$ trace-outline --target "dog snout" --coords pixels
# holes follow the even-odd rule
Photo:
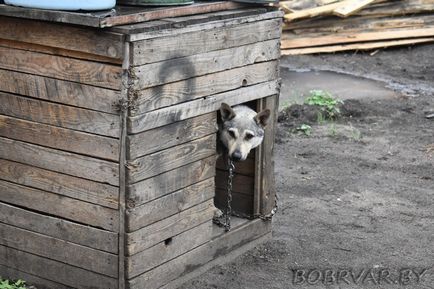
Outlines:
[[[235,150],[232,155],[231,158],[232,160],[236,161],[240,161],[242,159],[242,155],[240,151],[239,150]]]

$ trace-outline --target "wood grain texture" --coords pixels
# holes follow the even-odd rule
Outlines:
[[[434,42],[434,37],[429,37],[425,38],[416,38],[396,40],[392,40],[369,42],[360,43],[346,44],[335,45],[312,47],[300,48],[288,49],[282,50],[282,55],[296,55],[318,53],[333,53],[338,51],[359,50],[368,50],[384,48],[397,46],[417,44],[420,43],[425,43]]]
[[[68,286],[58,283],[50,281],[46,279],[40,278],[36,276],[17,270],[4,265],[0,265],[0,276],[2,276],[2,278],[13,280],[21,279],[22,280],[26,280],[26,284],[36,286],[41,289],[49,289],[53,288],[60,289],[73,289],[69,286]]]
[[[118,211],[62,196],[36,189],[31,188],[6,181],[0,181],[0,189],[2,193],[0,197],[0,201],[7,203],[61,217],[66,219],[111,231],[117,231],[118,227]]]
[[[157,127],[163,126],[171,123],[218,110],[222,102],[226,102],[230,105],[238,104],[265,97],[277,93],[279,85],[278,86],[278,81],[275,80],[241,88],[227,92],[217,94],[203,98],[153,111],[141,115],[135,116],[129,118],[128,127],[130,133],[137,133]]]
[[[127,41],[133,41],[132,39],[142,35],[146,38],[145,32],[151,33],[164,30],[177,28],[180,33],[184,33],[183,29],[187,27],[191,28],[193,26],[202,26],[203,29],[207,29],[211,22],[219,22],[232,20],[254,15],[258,18],[260,13],[264,13],[268,10],[264,8],[257,8],[253,9],[240,9],[228,10],[185,16],[181,16],[174,18],[165,18],[158,20],[144,22],[128,25],[117,26],[110,29],[111,31],[119,33],[126,34]]]
[[[111,113],[117,114],[117,110],[114,104],[119,102],[120,97],[118,91],[67,81],[14,71],[0,69],[0,91],[12,93],[30,97],[73,106]]]
[[[242,216],[244,218],[253,218],[254,206],[254,198],[253,194],[249,195],[243,193],[239,193],[234,191],[232,193],[232,201],[231,206],[233,214]],[[224,212],[227,207],[227,193],[226,189],[217,188],[216,191],[215,204],[217,208]]]
[[[129,161],[127,166],[128,170],[128,179],[129,183],[134,183],[139,181],[165,172],[204,158],[215,155],[216,149],[216,135],[213,134],[208,136],[180,145],[157,152],[137,159],[133,161]]]
[[[109,160],[114,161],[118,161],[119,157],[119,141],[115,139],[96,135],[57,127],[38,123],[0,115],[0,136],[57,149]]]
[[[131,230],[135,230],[166,218],[213,198],[215,192],[214,181],[213,177],[206,180],[174,192],[140,206],[128,210],[126,223],[128,228]]]
[[[121,67],[113,65],[69,58],[67,57],[57,56],[35,52],[13,49],[12,48],[0,47],[0,68],[44,76],[102,87],[118,90],[121,88]]]
[[[208,201],[181,212],[165,219],[148,226],[127,234],[127,255],[133,255],[165,240],[173,237],[181,233],[207,221],[211,222],[215,209],[212,199]]]
[[[250,65],[210,74],[194,78],[194,85],[188,85],[193,82],[190,79],[166,84],[152,88],[142,90],[135,92],[137,97],[135,101],[136,110],[132,111],[132,115],[142,114],[153,110],[178,104],[184,102],[224,92],[259,83],[273,80],[277,78],[279,68],[277,61],[270,61],[256,64]]]
[[[43,214],[6,204],[0,202],[0,222],[49,236],[69,242],[111,253],[117,253],[117,233],[110,232],[69,221],[59,218]]]
[[[4,159],[0,159],[0,179],[11,182],[69,197],[91,203],[115,209],[118,209],[118,187],[116,187],[87,180],[46,170],[20,163],[8,161]]]
[[[246,9],[239,9],[234,11],[233,16],[226,16],[222,17],[218,14],[227,14],[227,11],[222,11],[218,13],[205,15],[194,15],[202,19],[190,21],[190,17],[165,18],[157,22],[153,26],[153,22],[149,22],[149,24],[143,23],[121,27],[123,28],[120,32],[129,34],[126,40],[133,42],[142,40],[168,36],[177,33],[179,34],[192,32],[196,32],[209,29],[218,29],[218,28],[244,24],[249,23],[283,17],[283,12],[274,10],[264,13],[263,8],[256,8]],[[203,18],[209,18],[204,21]],[[214,16],[218,16],[217,20]]]
[[[26,252],[50,259],[58,261],[81,268],[112,277],[117,277],[117,256],[113,254],[108,253],[71,243],[58,239],[5,224],[0,223],[0,244]]]
[[[250,158],[248,157],[247,159],[241,162],[237,162],[235,165],[235,174],[238,175],[251,176],[253,177],[255,173],[254,167],[255,163],[255,159],[254,158]],[[217,159],[216,166],[217,169],[227,171],[228,169],[227,161],[222,157],[221,157]]]
[[[286,33],[284,36],[281,47],[282,49],[307,47],[325,45],[329,45],[343,43],[351,43],[369,41],[374,41],[393,39],[417,38],[434,36],[434,27],[430,27],[428,28],[413,29],[405,28],[381,31],[355,32],[341,33],[334,35],[319,35],[313,38],[309,37],[289,37]]]
[[[226,1],[217,1],[215,2],[195,2],[194,4],[186,6],[158,7],[152,8],[146,7],[141,11],[134,7],[134,13],[125,14],[114,17],[101,18],[100,27],[110,27],[118,25],[128,24],[160,19],[168,17],[175,17],[179,16],[206,13],[217,11],[241,8],[242,4]],[[135,0],[123,0],[122,4],[135,5],[144,5]]]
[[[173,123],[163,127],[137,134],[128,136],[127,145],[129,148],[129,159],[134,159],[138,157],[171,147],[185,143],[193,140],[217,132],[217,126],[216,113],[213,112],[196,117]]]
[[[128,281],[128,289],[149,289],[160,288],[171,281],[181,277],[199,268],[213,260],[221,256],[228,254],[232,251],[268,233],[271,229],[271,222],[265,222],[261,220],[255,220],[239,227],[226,234],[222,234],[218,237],[191,251],[156,268]]]
[[[138,41],[133,43],[133,66],[143,65],[160,61],[165,61],[174,58],[184,57],[208,52],[261,42],[267,40],[279,38],[281,21],[280,19],[273,19],[271,20],[262,21],[227,27],[217,28],[181,34],[177,33],[171,36]]]
[[[56,261],[48,259],[11,248],[6,246],[0,245],[0,256],[5,256],[5,258],[0,258],[0,264],[43,278],[49,280],[77,288],[92,288],[99,289],[116,288],[117,284],[117,279],[108,277],[73,266]]]
[[[138,90],[167,83],[186,79],[211,73],[261,62],[273,60],[279,58],[279,47],[280,43],[279,39],[274,39],[243,46],[198,54],[140,66],[132,68],[132,73],[138,78],[133,87],[134,90]]]
[[[120,59],[111,58],[82,52],[69,50],[58,48],[45,46],[37,44],[27,43],[10,40],[0,39],[0,46],[7,48],[23,50],[42,53],[59,56],[64,56],[66,57],[97,62],[118,65],[122,65],[122,60]]]
[[[214,177],[215,173],[215,155],[207,158],[191,163],[142,181],[129,186],[127,192],[127,201],[130,209],[168,194],[209,178]]]
[[[115,163],[75,154],[52,149],[0,137],[0,158],[21,163],[70,175],[117,186],[119,182],[118,176],[119,172],[119,165]]]
[[[0,38],[17,41],[42,45],[52,47],[82,52],[118,59],[122,59],[123,55],[123,36],[119,34],[113,33],[107,31],[87,28],[87,29],[75,26],[23,19],[4,17],[0,17]]]
[[[0,92],[0,100],[2,104],[0,107],[0,114],[2,114],[27,120],[86,132],[113,137],[119,137],[119,133],[120,126],[119,121],[119,117],[115,115],[62,105],[6,93]]]
[[[337,8],[333,10],[333,14],[342,17],[347,17],[354,14],[370,4],[374,2],[376,2],[376,0],[350,0],[349,2],[345,1],[345,5],[338,7]]]
[[[161,242],[154,246],[127,258],[126,269],[128,279],[132,278],[152,269],[153,268],[162,264],[175,258],[205,243],[211,239],[212,235],[212,222],[209,221],[173,237],[169,242]]]
[[[235,174],[233,178],[233,192],[236,192],[248,195],[252,195],[253,197],[254,191],[254,179],[252,176],[248,176],[237,174]],[[221,170],[217,170],[216,173],[216,188],[223,189],[224,191],[227,187],[227,181],[229,173],[227,171]]]
[[[261,172],[261,177],[258,183],[260,184],[260,215],[267,215],[271,213],[275,206],[277,201],[275,198],[276,194],[274,170],[274,152],[275,140],[274,142],[277,126],[277,119],[279,103],[279,94],[262,99],[263,106],[270,109],[272,113],[271,114],[268,122],[269,124],[265,130],[264,139],[260,149],[262,149],[262,159],[258,160]]]

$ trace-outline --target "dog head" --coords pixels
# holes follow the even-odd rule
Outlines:
[[[219,129],[219,139],[226,148],[230,158],[236,161],[245,160],[252,149],[260,145],[264,137],[264,129],[267,124],[271,113],[269,109],[266,109],[258,113],[248,107],[243,105],[239,105],[232,108],[227,103],[222,103],[220,110],[221,123]]]

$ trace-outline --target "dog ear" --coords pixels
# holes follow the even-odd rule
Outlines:
[[[260,112],[254,117],[255,122],[263,128],[266,126],[270,117],[271,113],[270,109],[265,109]]]
[[[232,120],[236,115],[232,108],[227,104],[226,103],[222,103],[220,109],[221,119],[224,121]]]

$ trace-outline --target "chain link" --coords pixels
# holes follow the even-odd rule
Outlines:
[[[225,215],[213,218],[213,222],[219,226],[224,227],[226,232],[231,231],[231,215],[243,218],[252,219],[254,218],[254,216],[235,212],[232,212],[232,197],[233,181],[235,166],[231,158],[228,157],[228,169],[229,175],[228,173],[227,190],[227,206],[224,214]],[[275,203],[273,208],[269,214],[265,215],[260,215],[255,216],[265,221],[271,220],[278,210],[278,197],[276,192],[275,197]],[[224,221],[221,220],[224,218]]]

